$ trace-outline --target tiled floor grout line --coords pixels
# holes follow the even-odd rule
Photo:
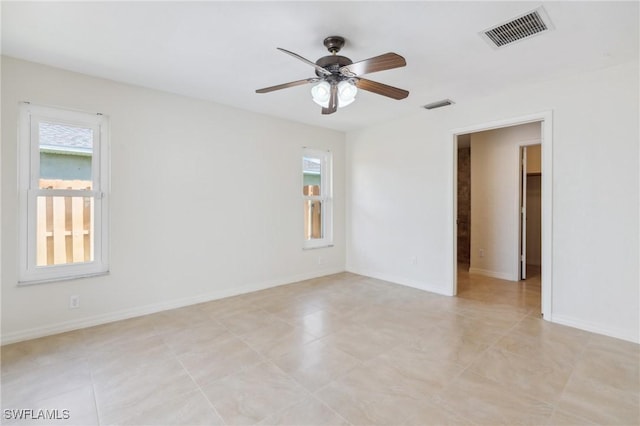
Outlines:
[[[243,336],[229,329],[223,324],[222,324],[228,332],[248,346],[262,358],[262,363],[270,363],[287,377],[299,386],[308,396],[320,401],[323,405],[327,407],[341,418],[343,418],[330,406],[324,402],[319,400],[315,395],[304,386],[295,378],[279,367],[272,359],[268,358],[260,351],[255,350]],[[269,417],[283,412],[302,401],[299,401],[295,401],[275,412],[270,414],[259,420],[259,422],[264,420]],[[206,396],[196,381],[196,384],[216,413],[224,421],[223,417],[219,414],[211,402]],[[244,369],[217,379],[215,381],[238,374],[246,369]],[[321,337],[317,337],[310,342],[306,342],[305,345],[317,341]],[[278,318],[281,321],[293,327],[297,326]],[[259,309],[273,315],[267,311],[259,307]],[[252,366],[259,365],[260,364],[256,364]]]
[[[498,342],[510,334],[514,330],[523,322],[527,319],[528,315],[519,320],[503,334],[477,356],[465,369],[465,371],[469,369],[476,361],[478,359],[488,351],[494,347]],[[528,397],[541,403],[546,404],[552,407],[552,411],[547,420],[550,420],[555,412],[558,408],[557,403],[561,396],[568,383],[573,372],[574,368],[572,368],[571,372],[564,386],[562,391],[557,395],[559,395],[553,403],[546,402],[530,396]],[[504,385],[503,384],[483,375],[479,375],[501,386]],[[522,355],[506,350],[509,352],[518,357],[522,357]],[[581,352],[582,354],[586,348],[586,344]],[[473,374],[479,374],[471,370],[470,373]]]
[[[554,409],[550,418],[551,418],[556,411],[559,410],[558,403],[561,401],[566,389],[572,378],[574,374],[576,365],[582,358],[587,349],[589,342],[591,340],[590,336],[586,343],[583,346],[580,352],[575,358],[572,364],[571,371],[561,391],[559,392],[558,397],[553,405]],[[571,413],[571,415],[582,419],[583,418],[579,415]],[[584,419],[588,423],[592,423],[588,419]]]
[[[364,367],[364,362],[356,358],[356,360],[358,364],[352,368],[339,375],[338,376],[327,383],[319,387],[313,391],[311,392],[315,395],[323,390],[327,388],[332,384],[336,382],[345,377],[352,372],[357,368]],[[324,404],[329,405],[328,402],[325,402],[322,400]]]
[[[227,423],[221,415],[213,404],[206,395],[200,385],[194,378],[178,357],[176,355],[176,359],[183,369],[193,382],[196,386],[198,390],[214,413],[220,418],[225,425],[227,425]]]
[[[309,390],[301,383],[294,377],[289,374],[278,366],[278,365],[274,363],[275,367],[302,388],[307,395],[307,397],[310,397],[321,403],[323,405],[330,409],[333,413],[337,415],[348,423],[351,424],[338,413],[327,403],[318,398],[315,393]],[[267,418],[276,415],[285,411],[295,405],[302,401],[295,401],[295,402],[268,416],[264,418]]]
[[[204,398],[209,406],[213,411],[222,421],[226,425],[227,423],[206,395],[200,384],[195,379],[183,363],[178,353],[170,347],[168,346],[163,337],[163,333],[159,333],[155,329],[156,336],[160,338],[168,351],[172,354],[174,359],[178,362],[181,367],[195,385],[197,389]],[[217,319],[211,316],[211,319],[224,328],[231,336],[235,337],[244,342],[240,337]],[[217,378],[215,381],[221,380],[245,370],[243,369],[237,372],[227,374]],[[262,355],[254,350],[262,359]],[[184,393],[185,395],[191,391],[188,391]]]
[[[466,366],[463,366],[462,370],[456,375],[444,386],[432,396],[436,397],[440,396],[447,388],[454,385],[457,380],[467,371],[471,374],[478,374],[469,369],[475,364],[475,362],[479,359],[487,352],[498,342],[503,338],[521,322],[525,319],[523,318],[519,320],[503,334],[502,334],[489,345],[470,360]],[[442,405],[438,399],[433,402],[436,403],[442,408],[450,412],[452,412],[446,405]],[[474,424],[478,424],[477,423],[459,413],[453,412],[453,413]],[[482,376],[481,376],[501,386],[502,384],[492,379]]]
[[[319,392],[325,388],[326,388],[339,379],[335,379],[323,386],[312,392],[311,393],[313,397],[323,405],[329,408],[332,412],[336,414],[341,418],[345,420],[349,425],[354,425],[351,422],[334,409],[334,407],[327,401],[326,401],[319,396],[318,393]]]
[[[96,386],[94,378],[94,374],[90,365],[89,365],[91,381],[92,392],[93,394],[93,398],[95,406],[95,413],[97,421],[99,426],[103,423],[101,421],[100,410],[98,404],[96,392]]]
[[[311,397],[327,408],[333,413],[350,425],[354,425],[350,422],[339,413],[329,404],[322,400],[316,395],[313,393],[311,393]]]
[[[270,363],[271,364],[285,375],[296,383],[299,383],[295,379],[281,369],[270,359],[265,356],[262,352],[255,349],[249,344],[243,336],[231,330],[222,324],[230,334],[237,338],[253,351],[262,359],[261,363],[254,364],[246,368],[243,368],[235,372],[216,379],[215,382],[241,373],[246,370],[257,366],[258,365]],[[259,420],[258,423],[265,420],[265,419],[274,414],[282,412],[300,402],[301,401],[295,401],[275,413],[267,415]],[[223,417],[218,412],[213,404],[205,394],[196,381],[196,383],[209,403],[222,420],[227,424]],[[306,390],[303,386],[299,384],[302,389]],[[258,309],[268,312],[261,308]]]
[[[438,398],[443,391],[454,382],[461,376],[462,372],[449,381],[450,383],[443,387],[436,393],[431,396],[430,402],[436,405],[442,409],[459,417],[465,420],[474,425],[480,426],[480,424],[457,412],[443,404],[441,402]]]

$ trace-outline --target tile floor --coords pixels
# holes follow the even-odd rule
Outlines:
[[[261,425],[426,425],[435,424],[636,425],[640,423],[639,345],[545,322],[540,319],[540,281],[535,277],[520,284],[466,274],[462,268],[459,277],[459,297],[445,297],[348,273],[311,280],[231,298],[2,347],[2,410],[24,408],[69,410],[69,420],[33,421],[31,424],[111,424],[158,425],[162,424]]]

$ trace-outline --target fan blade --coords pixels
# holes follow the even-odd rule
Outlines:
[[[321,67],[315,63],[308,60],[297,54],[287,50],[280,48],[276,48],[279,50],[294,57],[295,58],[312,66],[319,72],[323,75],[329,75],[332,73],[327,70]]]
[[[269,87],[264,88],[256,90],[256,93],[266,93],[278,90],[297,86],[315,82],[319,80],[315,78],[310,78],[308,79],[300,80],[287,83]]]
[[[331,114],[336,112],[337,111],[338,103],[337,88],[337,84],[331,84],[330,98],[328,103],[328,107],[326,108],[322,108],[322,114],[325,115]]]
[[[360,75],[407,66],[406,65],[406,60],[401,56],[392,52],[371,58],[348,65],[341,67],[339,70],[342,75],[349,77],[354,77]]]
[[[359,78],[356,82],[356,86],[360,89],[368,91],[395,99],[399,100],[405,98],[409,95],[408,91],[395,87],[384,84],[370,80]]]

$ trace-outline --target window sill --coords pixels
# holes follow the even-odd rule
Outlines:
[[[303,247],[302,250],[304,251],[309,250],[313,250],[325,248],[329,248],[334,247],[334,244],[325,244],[316,246],[308,247]]]
[[[20,287],[25,287],[33,285],[43,284],[57,282],[66,281],[70,281],[80,279],[90,278],[100,276],[108,275],[111,273],[108,271],[102,271],[104,272],[89,273],[70,276],[51,278],[40,279],[24,281],[18,281],[17,286]]]

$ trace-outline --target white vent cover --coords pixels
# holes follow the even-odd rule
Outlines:
[[[480,34],[494,47],[503,47],[517,41],[531,37],[547,31],[553,28],[548,16],[542,7],[539,8],[504,23],[485,30]]]

